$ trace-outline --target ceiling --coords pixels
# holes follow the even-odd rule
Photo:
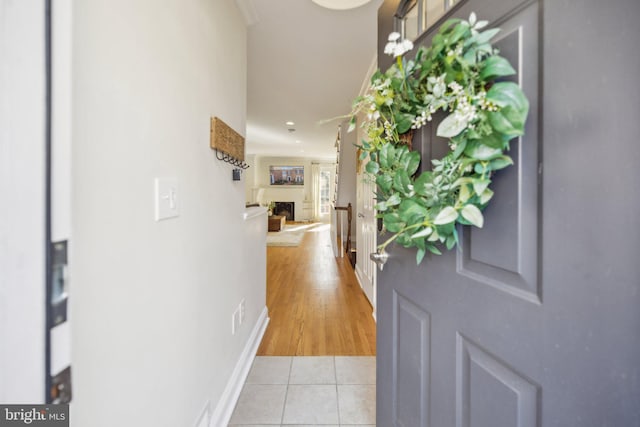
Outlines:
[[[348,114],[353,100],[359,94],[365,78],[375,59],[377,43],[377,10],[383,0],[375,0],[350,10],[332,10],[321,7],[311,0],[236,0],[248,23],[248,68],[247,131],[246,140],[247,154],[269,156],[335,158],[334,145],[340,120],[326,120]],[[296,125],[288,126],[286,121],[293,121]]]

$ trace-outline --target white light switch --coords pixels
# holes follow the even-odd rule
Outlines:
[[[175,178],[155,178],[155,221],[179,216],[179,203],[177,179]]]

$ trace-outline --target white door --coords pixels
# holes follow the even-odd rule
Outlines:
[[[374,198],[375,186],[370,176],[363,172],[357,174],[357,204],[356,227],[357,257],[355,272],[360,284],[363,289],[373,308],[373,316],[376,317],[376,267],[375,263],[371,261],[368,255],[376,251],[377,237],[375,210],[374,209],[375,202]],[[364,164],[360,170],[364,171]]]

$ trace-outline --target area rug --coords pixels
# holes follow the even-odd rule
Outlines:
[[[293,227],[287,225],[283,230],[276,232],[267,232],[267,246],[293,246],[291,247],[299,246],[304,236],[304,230],[300,230]]]
[[[304,236],[304,233],[308,231],[312,231],[322,224],[314,223],[295,223],[293,224],[286,224],[284,229],[278,232],[267,232],[267,246],[293,246],[291,247],[299,246]]]

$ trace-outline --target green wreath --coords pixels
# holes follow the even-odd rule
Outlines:
[[[368,141],[363,141],[361,160],[370,157],[365,170],[373,175],[378,188],[376,209],[386,231],[394,234],[377,248],[380,254],[394,240],[403,247],[417,247],[416,262],[421,263],[427,251],[440,255],[442,246],[451,249],[458,243],[457,223],[482,227],[484,219],[482,211],[494,195],[489,187],[493,173],[514,163],[506,153],[511,139],[523,135],[528,109],[528,101],[519,86],[512,82],[496,80],[516,73],[512,66],[492,46],[490,41],[500,29],[480,30],[487,26],[487,21],[477,21],[473,12],[468,20],[450,19],[442,25],[428,48],[420,47],[413,60],[406,60],[403,55],[414,46],[395,32],[391,34],[384,52],[396,56],[396,63],[383,73],[378,70],[372,77],[369,91],[355,101],[351,128],[355,123],[355,112],[364,111],[368,118],[363,124]],[[405,136],[426,124],[438,110],[448,113],[438,126],[437,135],[448,139],[449,152],[441,159],[432,161],[432,170],[416,175],[421,159],[420,153],[411,150]]]

